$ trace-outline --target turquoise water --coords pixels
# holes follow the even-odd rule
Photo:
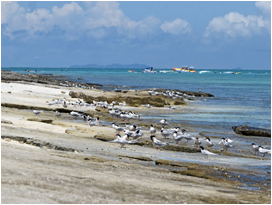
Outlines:
[[[105,69],[67,68],[3,68],[1,69],[22,73],[27,69],[31,71],[37,70],[38,74],[46,74],[63,75],[73,80],[81,82],[102,84],[103,85],[115,85],[121,88],[141,89],[152,88],[157,88],[176,89],[188,91],[198,91],[199,87],[203,92],[214,94],[215,98],[210,98],[195,100],[190,103],[193,109],[187,113],[179,114],[172,114],[165,116],[158,116],[158,118],[165,117],[176,122],[185,122],[197,125],[216,126],[221,131],[229,131],[233,125],[241,125],[246,124],[250,126],[271,129],[271,70],[241,70],[237,71],[217,70],[205,70],[206,72],[200,72],[201,70],[197,70],[197,73],[158,73],[154,74],[150,73],[142,73],[143,69],[134,69],[136,73],[127,72],[130,69]],[[241,74],[231,74],[231,72],[241,72]],[[77,80],[81,78],[84,80]]]

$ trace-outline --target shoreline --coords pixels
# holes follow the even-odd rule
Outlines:
[[[112,117],[103,109],[80,107],[63,108],[59,106],[52,107],[45,104],[46,100],[67,98],[72,101],[77,101],[69,95],[70,91],[74,91],[96,96],[109,96],[120,95],[129,97],[131,93],[108,92],[97,89],[86,89],[45,84],[42,78],[27,79],[22,82],[15,82],[24,78],[19,75],[11,81],[2,75],[1,87],[2,113],[1,119],[2,175],[2,203],[220,203],[271,203],[270,186],[270,180],[261,183],[252,178],[259,175],[259,166],[271,166],[271,162],[267,160],[260,160],[260,157],[251,157],[247,154],[238,156],[225,154],[205,159],[192,144],[186,145],[182,143],[177,146],[184,151],[179,151],[163,148],[159,151],[153,148],[149,137],[148,128],[150,123],[155,121],[145,119],[141,121],[134,120],[128,123],[136,123],[143,127],[145,135],[138,145],[127,145],[121,150],[119,144],[109,143],[108,140],[114,138],[115,130],[109,125],[113,120],[123,125],[124,123],[117,119]],[[102,126],[89,126],[81,119],[76,119],[68,114],[71,110],[78,110],[95,117],[100,116],[103,121]],[[148,108],[124,106],[125,111],[132,108],[137,112],[150,112]],[[43,113],[37,116],[32,113],[31,107],[42,109]],[[54,110],[61,110],[62,116],[56,118]],[[262,174],[269,178],[268,170],[263,170]],[[9,107],[4,104],[17,104],[19,107]],[[152,108],[153,112],[160,110],[164,112],[163,108]],[[157,134],[158,139],[163,140],[159,134]],[[50,83],[50,77],[46,76],[47,80]],[[35,190],[35,198],[32,197]],[[56,79],[51,79],[53,83]]]

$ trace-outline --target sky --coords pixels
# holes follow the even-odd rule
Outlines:
[[[169,68],[187,66],[192,66],[196,69],[233,69],[237,68],[246,69],[271,69],[271,1],[265,1],[141,1],[10,1],[1,1],[1,67],[68,67],[76,65],[96,64],[100,65],[121,64],[143,64],[157,68]]]

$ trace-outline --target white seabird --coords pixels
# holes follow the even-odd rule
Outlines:
[[[162,126],[161,131],[161,135],[165,138],[166,138],[172,134],[174,132],[172,132],[168,130],[164,129],[164,126]]]
[[[233,148],[234,146],[230,144],[232,143],[229,142],[225,140],[227,139],[223,138],[222,139],[219,143],[219,145],[222,145],[220,146],[224,149],[220,151],[222,151],[225,150],[226,152],[229,148]]]
[[[215,154],[207,150],[205,150],[203,146],[200,146],[201,150],[201,152],[205,157],[206,158],[207,157],[208,159],[208,155],[218,155],[216,154]]]
[[[132,133],[130,137],[134,138],[135,139],[136,139],[143,136],[143,132],[142,131],[138,129],[138,130]]]
[[[156,132],[156,130],[152,124],[150,126],[150,132],[151,134],[155,134]]]
[[[56,117],[60,117],[61,115],[62,114],[58,111],[55,112],[56,116]]]
[[[197,136],[196,139],[194,141],[195,145],[197,146],[201,144],[202,143]]]
[[[115,135],[118,137],[114,140],[109,142],[112,143],[118,143],[122,146],[119,148],[123,148],[125,144],[130,144],[138,142],[136,141],[138,140],[127,141],[128,139],[128,135],[124,135],[122,138],[119,134]]]
[[[154,135],[151,135],[150,137],[152,141],[153,144],[157,149],[162,147],[166,145],[168,145],[168,143],[161,142],[160,140],[156,139]]]
[[[188,132],[184,129],[182,129],[182,134],[184,134],[185,138],[187,141],[188,142],[190,140],[194,140],[196,139],[189,134],[185,132]]]
[[[32,108],[33,113],[37,115],[43,112],[44,111],[35,110]]]
[[[263,159],[266,154],[271,154],[271,150],[265,149],[261,146],[259,146],[259,153],[263,155]]]
[[[168,123],[166,119],[162,119],[162,121],[161,119],[159,123],[163,125],[168,125]]]
[[[255,156],[258,151],[259,153],[259,145],[257,145],[254,143],[250,144],[252,145],[252,148],[254,151]]]
[[[208,137],[206,137],[205,142],[206,140],[206,144],[209,148],[210,147],[214,146],[214,143],[210,141],[210,138]]]
[[[175,139],[176,144],[179,144],[180,141],[185,138],[184,134],[182,133],[178,133],[178,131],[174,131],[173,136],[174,141]]]
[[[124,131],[125,128],[121,127],[120,127],[114,123],[112,123],[112,127],[116,130],[117,133],[121,133],[119,132]]]

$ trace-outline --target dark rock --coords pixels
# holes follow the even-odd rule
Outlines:
[[[153,161],[151,158],[143,156],[129,156],[119,155],[119,157],[124,157],[138,160],[143,161]]]
[[[94,138],[98,140],[105,141],[111,141],[115,139],[117,137],[108,136],[101,134],[103,135],[95,135]]]
[[[44,142],[37,139],[28,138],[19,136],[5,136],[1,135],[1,138],[4,139],[9,139],[14,140],[19,142],[28,144],[34,146],[40,147],[40,148],[44,147],[44,148],[57,150],[64,151],[73,152],[77,151],[78,152],[77,150],[67,147],[58,146],[48,142]]]
[[[10,121],[6,120],[1,120],[1,123],[8,124],[14,124]]]
[[[250,136],[256,136],[271,137],[271,130],[267,129],[258,128],[252,127],[250,127],[246,125],[241,125],[243,126],[232,126],[233,131],[237,134],[240,134]]]
[[[35,118],[30,118],[26,120],[29,121],[33,121],[45,123],[50,124],[54,121],[52,120],[39,119]]]

